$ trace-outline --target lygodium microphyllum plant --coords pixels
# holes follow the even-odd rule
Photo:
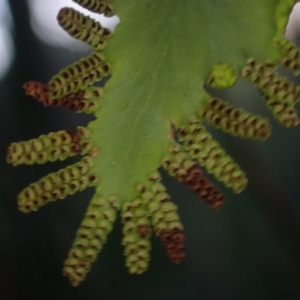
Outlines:
[[[297,125],[299,121],[294,106],[299,100],[300,88],[277,73],[277,65],[281,63],[296,74],[300,73],[300,50],[283,36],[295,0],[189,0],[183,1],[149,0],[130,1],[122,0],[72,0],[86,9],[107,16],[118,15],[121,21],[113,33],[91,18],[71,8],[62,8],[57,16],[58,24],[73,37],[85,42],[93,48],[92,53],[62,70],[46,84],[34,81],[24,83],[25,92],[47,106],[62,106],[71,110],[95,115],[96,120],[90,122],[87,127],[78,127],[72,131],[64,130],[50,133],[31,140],[13,143],[8,148],[7,161],[13,165],[53,162],[77,155],[83,156],[79,162],[44,177],[22,190],[18,197],[18,207],[23,212],[35,211],[49,202],[61,199],[92,186],[95,190],[63,267],[63,274],[69,278],[72,285],[77,286],[83,281],[104,244],[119,211],[123,224],[123,244],[126,264],[131,274],[140,274],[147,270],[149,262],[150,238],[152,233],[161,239],[171,261],[178,263],[185,257],[183,227],[178,212],[161,180],[158,168],[163,167],[172,176],[192,189],[203,202],[216,209],[220,208],[224,201],[223,195],[206,176],[206,172],[212,175],[235,193],[243,191],[247,185],[247,178],[241,167],[225,151],[206,129],[208,124],[235,136],[261,140],[267,139],[271,132],[270,122],[262,117],[235,107],[222,99],[211,97],[205,89],[205,84],[217,89],[228,89],[241,77],[253,84],[260,92],[262,98],[276,119],[287,128]],[[92,85],[107,75],[112,75],[103,89]]]

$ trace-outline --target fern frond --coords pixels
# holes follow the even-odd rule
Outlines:
[[[19,209],[24,212],[35,211],[48,202],[63,199],[72,194],[93,186],[95,191],[66,260],[63,271],[74,286],[79,285],[85,278],[105,242],[119,210],[123,224],[123,243],[126,266],[131,274],[140,274],[147,270],[150,259],[150,238],[152,230],[162,241],[171,261],[178,263],[185,257],[184,238],[184,228],[179,216],[180,210],[173,204],[157,170],[162,165],[170,175],[193,190],[202,201],[218,210],[224,203],[223,195],[208,178],[205,172],[212,175],[235,193],[240,193],[246,188],[248,180],[244,171],[213,137],[204,126],[205,122],[232,135],[261,140],[267,139],[271,133],[271,126],[267,119],[235,107],[230,103],[208,95],[204,85],[223,90],[234,85],[239,78],[244,78],[259,90],[268,107],[279,122],[289,128],[300,123],[294,106],[299,100],[299,87],[277,73],[276,66],[281,62],[296,74],[300,73],[300,50],[284,38],[285,28],[295,0],[267,0],[261,1],[239,0],[134,1],[108,0],[73,0],[78,4],[91,11],[109,16],[116,12],[122,21],[113,34],[98,22],[72,8],[62,8],[57,16],[58,23],[69,35],[86,43],[93,49],[90,55],[68,66],[52,77],[48,85],[33,81],[24,84],[25,92],[45,105],[62,106],[78,112],[93,113],[96,118],[85,127],[79,127],[74,131],[61,131],[42,136],[25,142],[13,143],[8,147],[7,162],[13,165],[40,163],[66,159],[77,154],[84,156],[81,161],[44,177],[22,190],[18,198]],[[107,75],[111,75],[103,90],[92,85]]]

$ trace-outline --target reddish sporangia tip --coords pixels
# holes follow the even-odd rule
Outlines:
[[[50,104],[51,102],[48,95],[48,86],[42,83],[34,81],[28,81],[30,82],[26,82],[23,86],[24,91],[25,89],[25,94],[31,96],[40,102],[41,102],[46,106]]]
[[[210,181],[200,169],[200,168],[195,166],[185,171],[186,175],[181,177],[182,182],[188,186],[198,195],[201,200],[210,206],[216,209],[220,208],[224,203],[224,198],[223,193],[218,190]]]
[[[31,96],[40,102],[45,106],[58,106],[63,107],[70,110],[79,112],[92,113],[96,110],[98,106],[96,102],[90,101],[86,98],[86,94],[88,96],[92,93],[97,97],[101,97],[101,91],[96,88],[91,88],[90,91],[77,90],[76,92],[70,93],[60,98],[52,98],[52,94],[50,92],[50,88],[45,84],[39,82],[33,81],[29,81],[22,86],[25,90],[25,94]]]
[[[166,251],[171,261],[177,264],[181,262],[185,257],[185,252],[184,239],[185,241],[184,235],[180,229],[174,229],[170,230],[163,230],[160,234],[160,238],[162,241],[166,249]]]

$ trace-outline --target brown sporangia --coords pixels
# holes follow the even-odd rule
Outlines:
[[[160,238],[162,241],[166,249],[167,253],[169,257],[172,262],[179,263],[185,258],[184,235],[181,230],[174,228],[176,229],[168,230],[163,230],[160,234]]]
[[[146,225],[140,225],[138,228],[138,233],[141,238],[145,238],[148,237],[151,231],[150,232],[150,227]]]
[[[181,178],[182,182],[188,186],[198,195],[200,199],[208,205],[216,209],[220,208],[224,203],[224,197],[222,192],[217,189],[214,185],[207,177],[199,167],[194,166],[186,170],[186,175]]]

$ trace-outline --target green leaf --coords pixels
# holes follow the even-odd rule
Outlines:
[[[203,86],[210,73],[213,65],[225,61],[235,68],[240,70],[249,57],[254,57],[259,61],[270,59],[278,63],[281,55],[280,50],[272,43],[276,32],[275,11],[278,0],[254,1],[217,0],[213,2],[209,1],[190,0],[186,1],[137,1],[129,4],[125,1],[115,1],[114,6],[121,20],[103,52],[112,66],[112,77],[105,86],[105,95],[101,108],[96,114],[98,119],[89,125],[93,133],[93,140],[101,149],[95,167],[100,176],[103,193],[115,193],[127,200],[132,196],[132,187],[138,182],[144,180],[149,173],[160,165],[162,157],[167,151],[171,120],[178,126],[182,123],[201,106],[205,93]]]

